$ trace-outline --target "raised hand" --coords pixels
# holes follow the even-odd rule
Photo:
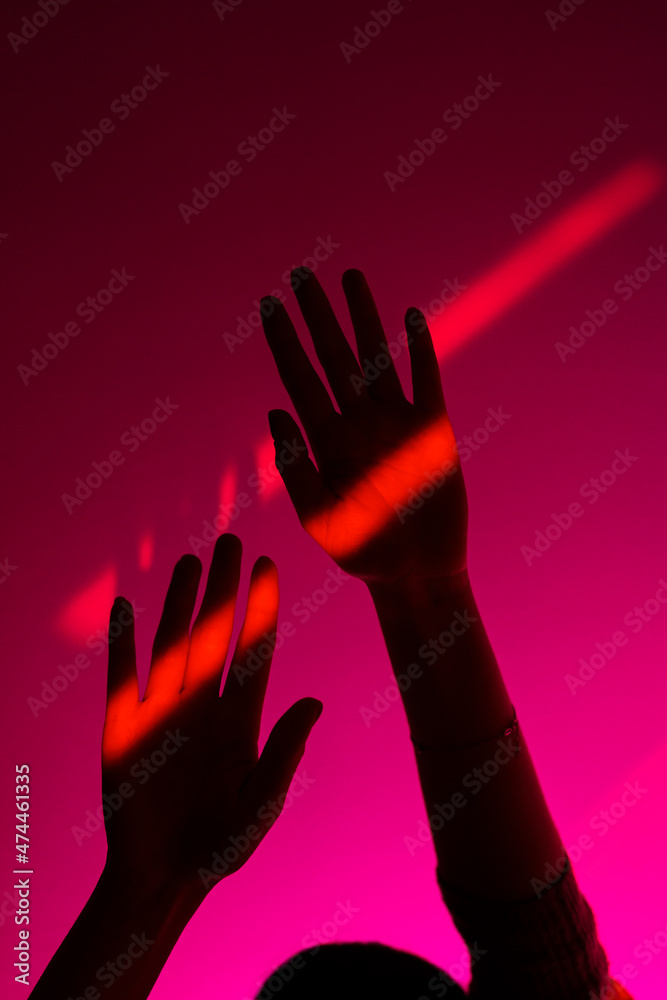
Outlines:
[[[160,885],[177,885],[204,896],[216,880],[201,878],[201,870],[214,871],[213,858],[226,857],[225,876],[242,867],[277,817],[322,705],[310,697],[297,702],[275,723],[260,757],[258,745],[262,709],[271,664],[270,637],[275,634],[278,605],[278,583],[275,565],[264,556],[254,564],[245,617],[221,696],[220,684],[230,642],[241,564],[241,543],[235,536],[225,535],[217,540],[201,608],[190,634],[202,563],[191,554],[176,563],[153,647],[149,677],[143,700],[139,696],[131,605],[119,598],[112,607],[110,635],[120,633],[109,648],[108,695],[102,745],[103,789],[108,816],[106,823],[108,847],[107,870],[150,890]],[[237,845],[248,842],[247,849],[224,853],[234,838]]]
[[[412,376],[413,403],[407,401],[392,360],[375,303],[363,273],[353,269],[344,273],[342,282],[356,341],[357,354],[352,350],[316,277],[305,267],[292,273],[292,285],[338,410],[310,362],[284,306],[271,297],[263,320],[264,331],[281,377],[311,445],[315,465],[310,458],[300,429],[287,411],[275,410],[268,415],[278,455],[291,456],[277,463],[301,524],[345,571],[368,582],[403,582],[464,575],[466,568],[467,502],[457,449],[445,405],[437,360],[425,319],[418,309],[409,309],[405,318]]]

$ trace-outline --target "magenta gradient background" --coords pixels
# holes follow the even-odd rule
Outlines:
[[[294,320],[299,309],[281,274],[310,255],[319,237],[341,244],[316,272],[345,323],[341,274],[352,265],[366,272],[390,337],[396,338],[408,305],[429,306],[448,278],[470,285],[623,168],[641,159],[667,170],[663,105],[664,22],[646,6],[588,0],[553,31],[539,2],[451,4],[414,0],[348,65],[339,47],[369,16],[369,3],[243,2],[220,21],[211,3],[87,4],[73,0],[16,55],[6,40],[1,73],[5,99],[2,238],[4,355],[2,374],[4,503],[2,557],[18,567],[1,587],[4,627],[0,897],[11,889],[14,763],[32,766],[33,984],[77,915],[100,873],[105,847],[101,830],[78,847],[70,830],[100,804],[99,748],[105,696],[105,657],[100,656],[37,718],[27,704],[106,622],[111,598],[120,591],[146,609],[137,620],[143,674],[172,566],[220,503],[245,489],[253,502],[231,526],[245,546],[243,588],[254,558],[266,552],[280,568],[282,617],[299,627],[275,657],[263,733],[292,701],[309,694],[325,702],[301,768],[316,782],[284,815],[244,869],[214,890],[189,925],[151,995],[157,1000],[254,996],[256,984],[349,900],[358,911],[335,940],[377,940],[414,951],[451,971],[465,950],[438,895],[430,844],[411,857],[404,843],[425,816],[405,720],[396,705],[366,727],[359,711],[393,680],[371,604],[362,585],[350,579],[308,622],[300,623],[293,605],[321,586],[332,563],[300,528],[282,486],[258,496],[247,477],[270,461],[266,410],[289,404],[260,331],[229,353],[224,338],[262,295],[283,288]],[[667,948],[644,966],[633,950],[667,927],[663,864],[665,797],[664,647],[667,607],[633,636],[622,618],[654,595],[667,571],[664,520],[665,267],[625,303],[611,289],[667,237],[664,188],[557,270],[442,362],[445,389],[457,438],[473,432],[498,405],[512,417],[464,466],[471,507],[470,560],[478,600],[565,844],[574,844],[630,780],[649,791],[575,866],[616,973],[632,962],[638,975],[628,984],[637,1000],[663,998]],[[393,194],[382,175],[440,124],[443,111],[473,91],[479,75],[491,74],[502,86]],[[509,217],[569,164],[570,152],[599,135],[607,115],[630,126],[530,227],[518,234]],[[520,550],[626,447],[639,460],[529,568]],[[179,409],[99,487],[69,516],[60,498],[168,395]],[[136,278],[26,387],[16,370],[123,266]],[[59,184],[50,164],[107,115],[117,123],[115,131]],[[235,155],[244,170],[187,226],[177,207]],[[564,364],[553,347],[612,295],[620,310]],[[573,696],[564,677],[621,627],[631,640]],[[157,64],[170,75],[124,122],[109,113],[110,103]],[[297,116],[251,164],[236,154],[238,143],[267,124],[276,105]],[[17,927],[2,915],[2,993],[21,997],[11,966]],[[5,38],[37,5],[8,3],[0,16]]]

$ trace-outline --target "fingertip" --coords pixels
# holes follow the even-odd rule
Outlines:
[[[277,568],[275,563],[269,556],[261,555],[256,560],[253,567],[253,572],[273,572],[277,573]]]
[[[313,705],[313,725],[318,721],[322,713],[324,707],[322,702],[316,699],[309,699]]]
[[[260,581],[268,586],[273,591],[277,594],[278,586],[278,570],[276,565],[272,559],[265,555],[261,555],[256,560],[253,566],[251,576],[253,583]]]
[[[283,307],[284,309],[282,301],[276,297],[268,294],[260,299],[260,307],[259,311],[261,320],[264,326],[269,322],[274,315]]]
[[[282,303],[281,300],[276,297],[272,295],[265,295],[260,300],[260,315],[264,316],[265,314],[261,312],[261,307],[265,306],[272,310],[283,304]],[[265,315],[271,315],[268,311]]]
[[[426,321],[424,315],[421,310],[416,307],[409,307],[405,314],[405,323],[415,328],[426,327]]]
[[[343,287],[352,283],[363,281],[367,281],[364,274],[360,269],[354,268],[350,268],[343,271],[342,279]]]
[[[286,418],[289,418],[289,414],[285,411],[278,409],[271,409],[267,414],[270,432],[274,441],[280,434],[280,427]]]
[[[235,564],[240,564],[242,558],[243,546],[240,538],[232,533],[223,533],[216,540],[213,554],[216,559],[222,559]]]
[[[203,569],[201,561],[198,557],[193,554],[184,554],[175,564],[172,573],[170,587],[176,586],[177,587],[197,590]]]
[[[119,595],[115,598],[111,609],[110,616],[115,620],[124,612],[129,614],[134,621],[134,611],[132,603],[124,596]]]
[[[292,269],[290,276],[290,281],[293,292],[297,292],[301,285],[310,280],[313,276],[313,271],[303,264],[302,266]]]
[[[212,595],[220,585],[225,592],[231,587],[235,595],[238,588],[241,572],[243,546],[239,537],[230,533],[222,533],[215,541],[202,607],[211,599]],[[218,581],[211,591],[211,580]]]
[[[276,453],[276,465],[282,476],[283,467],[293,465],[308,455],[308,450],[302,431],[290,413],[280,410],[271,410],[269,414],[269,425]]]
[[[323,704],[319,699],[311,697],[306,697],[296,701],[289,711],[294,714],[295,719],[299,718],[298,726],[303,728],[304,736],[299,744],[302,751],[305,747],[305,741],[310,731],[315,725],[321,716],[323,708]]]
[[[174,570],[178,569],[179,571],[201,569],[202,564],[198,557],[191,553],[186,553],[179,558],[174,567]]]

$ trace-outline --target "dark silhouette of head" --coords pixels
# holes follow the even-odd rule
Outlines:
[[[367,943],[351,942],[316,946],[298,952],[276,969],[266,980],[256,995],[255,1000],[368,1000],[440,1000],[465,1000],[465,994],[461,987],[440,968],[414,954],[374,942]]]

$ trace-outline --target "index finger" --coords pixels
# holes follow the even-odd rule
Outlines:
[[[326,422],[336,412],[328,392],[313,367],[298,337],[286,309],[278,299],[268,296],[262,299],[261,305],[266,305],[266,312],[260,309],[265,337],[273,356],[282,382],[308,435]]]

